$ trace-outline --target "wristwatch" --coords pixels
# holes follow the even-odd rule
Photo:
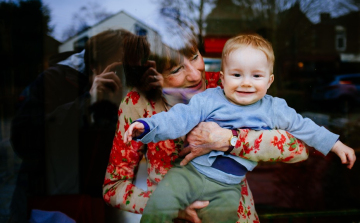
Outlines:
[[[232,129],[231,132],[232,130],[232,135],[229,141],[230,147],[229,145],[229,149],[225,152],[225,154],[229,154],[234,148],[238,139],[238,132],[236,130]]]

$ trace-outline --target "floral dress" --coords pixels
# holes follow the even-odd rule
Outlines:
[[[155,114],[167,110],[163,98],[155,102],[147,100],[145,95],[134,89],[126,95],[121,103],[118,113],[118,117],[117,129],[115,135],[103,186],[103,197],[105,202],[116,208],[135,213],[142,213],[151,194],[170,168],[174,165],[174,161],[178,158],[179,153],[183,147],[184,138],[180,138],[173,140],[168,140],[144,145],[140,142],[132,141],[130,145],[123,144],[123,135],[133,121],[139,118],[146,117],[150,117]],[[308,151],[304,144],[286,132],[281,130],[255,131],[251,131],[244,129],[240,129],[239,140],[231,154],[255,161],[262,161],[285,162],[291,163],[306,160],[308,156]],[[248,222],[255,223],[260,221],[255,210],[253,197],[246,179],[241,182],[242,194],[238,209],[239,222]],[[147,165],[147,191],[137,188],[133,183],[140,162],[145,154],[146,155]],[[215,87],[219,85],[219,73],[211,72],[206,72],[207,87]]]

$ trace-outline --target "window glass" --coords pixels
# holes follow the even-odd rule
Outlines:
[[[0,212],[0,222],[24,222],[37,215],[32,210],[42,210],[41,217],[57,210],[80,223],[92,218],[96,222],[139,222],[147,199],[165,174],[174,164],[180,149],[184,147],[183,138],[162,142],[153,147],[134,142],[130,146],[123,143],[123,135],[119,136],[135,120],[152,116],[178,103],[186,103],[196,94],[208,88],[224,87],[220,77],[226,77],[228,60],[222,58],[223,49],[228,40],[238,35],[258,34],[270,43],[275,57],[272,69],[268,73],[274,75],[274,80],[265,93],[273,97],[284,99],[287,105],[297,112],[298,116],[290,116],[289,110],[269,109],[252,119],[258,123],[267,118],[272,123],[279,116],[293,124],[296,120],[307,118],[322,128],[312,134],[321,136],[323,129],[331,131],[359,157],[360,151],[360,0],[293,0],[287,1],[253,0],[131,0],[78,1],[61,0],[6,0],[0,2]],[[261,161],[245,175],[250,189],[242,189],[242,196],[250,196],[252,202],[236,209],[243,211],[238,215],[252,222],[360,222],[360,165],[358,160],[350,171],[330,149],[337,140],[325,139],[323,143],[332,145],[326,148],[326,156],[318,150],[308,145],[309,158],[303,162],[289,163]],[[283,150],[292,152],[294,140],[280,146],[281,137],[268,139],[264,138],[249,144],[242,142],[244,154],[262,143],[269,146],[260,149],[278,148],[279,157],[270,157],[272,161],[283,160]],[[246,71],[240,68],[231,74],[238,86],[234,91],[246,96],[252,90],[240,90],[240,79],[246,76]],[[255,54],[250,50],[247,54],[234,65],[249,67]],[[246,117],[241,109],[238,120],[238,129],[250,128],[240,122]],[[310,135],[307,131],[304,138],[293,129],[290,133],[310,143]],[[272,59],[261,48],[261,54],[267,63]],[[211,132],[221,136],[213,127],[201,133]],[[201,106],[209,109],[220,100]],[[235,55],[236,49],[223,56],[227,58]],[[273,126],[274,132],[286,124]],[[208,115],[206,121],[218,121],[218,117],[210,119]],[[225,89],[224,100],[230,99]],[[260,74],[249,72],[257,79]],[[242,51],[247,47],[234,46]],[[265,123],[261,129],[271,128]],[[225,125],[225,129],[233,128]]]

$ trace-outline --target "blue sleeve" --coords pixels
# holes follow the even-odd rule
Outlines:
[[[185,104],[179,103],[172,107],[169,111],[156,114],[149,118],[142,118],[137,120],[146,122],[150,128],[150,132],[139,140],[143,143],[156,142],[165,140],[170,139],[175,139],[185,135],[191,130],[199,123],[205,120],[206,116],[205,112],[206,108],[206,98],[201,93],[192,97],[189,104]]]
[[[308,118],[304,118],[293,109],[288,106],[284,99],[274,98],[273,109],[275,117],[275,125],[278,129],[282,129],[287,131],[297,138],[305,142],[309,146],[313,147],[325,155],[329,152],[339,138],[339,135],[333,133],[321,126],[321,127]]]

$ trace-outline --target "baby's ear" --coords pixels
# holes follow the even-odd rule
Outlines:
[[[271,74],[269,79],[268,88],[270,87],[274,80],[274,74]]]
[[[220,71],[220,79],[223,83],[224,81],[224,75],[222,71]]]

